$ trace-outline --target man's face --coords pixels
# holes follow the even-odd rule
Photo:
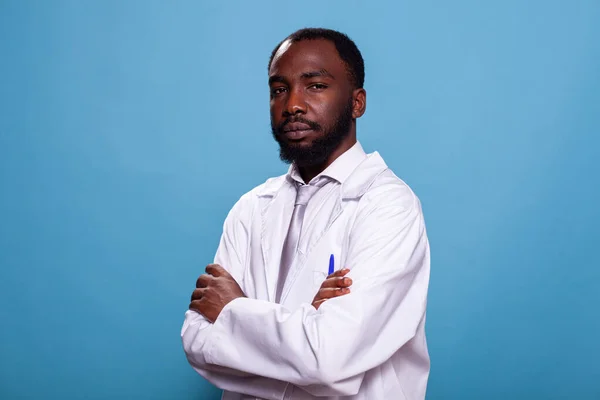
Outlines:
[[[274,137],[280,146],[280,156],[283,161],[294,162],[300,166],[322,165],[349,134],[353,119],[353,89],[346,66],[339,56],[334,44],[330,41],[318,39],[319,40],[306,40],[294,43],[287,41],[282,44],[273,59],[269,72],[271,124]]]

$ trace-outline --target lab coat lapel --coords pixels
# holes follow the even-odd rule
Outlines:
[[[267,182],[262,191],[258,193],[259,203],[260,225],[260,253],[261,259],[254,259],[254,266],[260,266],[261,271],[255,271],[255,275],[260,281],[262,287],[256,291],[262,294],[261,298],[265,298],[269,301],[274,302],[275,282],[271,282],[269,276],[272,268],[279,268],[278,257],[280,250],[272,248],[272,244],[277,242],[273,236],[282,236],[282,229],[279,222],[281,219],[281,209],[272,205],[277,201],[277,195],[284,185],[285,177],[280,177]]]

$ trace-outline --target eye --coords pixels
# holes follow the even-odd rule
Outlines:
[[[320,83],[316,83],[311,85],[308,87],[311,89],[319,90],[322,90],[327,88],[327,85]]]
[[[284,92],[287,89],[284,87],[276,87],[271,89],[271,95],[274,96],[278,95]]]

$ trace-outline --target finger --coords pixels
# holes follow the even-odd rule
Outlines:
[[[191,302],[189,306],[189,309],[197,312],[201,314],[202,314],[202,307],[203,303],[202,300],[195,300]]]
[[[336,297],[341,296],[350,292],[350,289],[346,288],[321,288],[315,297],[315,300],[319,300],[328,299]]]
[[[206,273],[212,275],[213,277],[228,276],[229,274],[224,268],[217,264],[209,264],[206,268]]]
[[[192,302],[196,300],[200,300],[203,296],[206,289],[202,288],[197,288],[199,289],[195,289],[192,294],[191,299]]]
[[[334,297],[325,298],[321,298],[317,295],[313,301],[312,306],[316,308],[318,310],[321,304],[330,299],[333,298],[337,297],[350,293],[350,289],[329,289],[334,292],[335,292],[333,296]]]
[[[351,270],[347,269],[340,269],[327,276],[327,279],[334,277],[340,277],[345,275]]]
[[[315,300],[312,304],[313,307],[318,310],[321,304],[327,300],[328,299],[324,299],[320,300]]]
[[[337,287],[342,288],[351,286],[353,282],[351,278],[345,277],[332,277],[334,278],[329,278],[325,280],[321,286],[321,288],[333,288]]]
[[[214,279],[213,276],[212,276],[208,274],[203,274],[197,279],[196,283],[196,287],[198,288],[202,288],[207,287],[211,280]]]

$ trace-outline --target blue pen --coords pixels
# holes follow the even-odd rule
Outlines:
[[[328,275],[331,275],[334,271],[334,256],[332,253],[329,260],[329,270]]]

